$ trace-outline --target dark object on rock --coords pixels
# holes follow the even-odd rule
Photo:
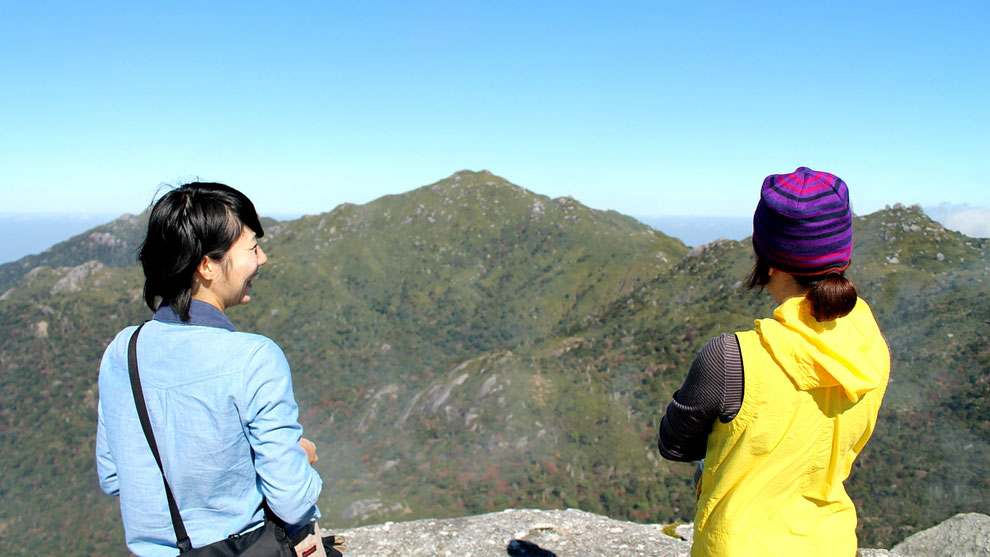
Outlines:
[[[346,549],[345,538],[339,535],[322,535],[322,541],[327,557],[343,557],[342,552]]]
[[[556,557],[555,553],[541,548],[536,544],[522,540],[512,540],[507,547],[507,554],[513,557]]]

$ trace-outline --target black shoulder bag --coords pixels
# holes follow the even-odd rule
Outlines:
[[[242,534],[235,534],[200,548],[193,548],[187,534],[165,474],[146,408],[146,404],[140,382],[136,352],[136,343],[142,324],[130,338],[128,349],[128,363],[131,387],[138,413],[144,433],[162,475],[173,526],[180,554],[192,557],[292,557],[296,554],[285,531],[283,523],[264,502],[265,521],[263,526]]]

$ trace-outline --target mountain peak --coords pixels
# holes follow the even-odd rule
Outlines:
[[[455,185],[482,186],[504,186],[506,185],[518,187],[502,177],[494,174],[488,170],[473,171],[465,169],[455,172],[450,176],[435,183],[433,186]]]
[[[473,170],[463,169],[465,170],[460,170],[450,175],[450,178],[456,180],[462,180],[466,178],[476,178],[474,177],[487,178],[497,177],[489,170]]]
[[[473,171],[468,169],[464,169],[453,173],[450,177],[456,179],[467,177],[472,177],[479,176],[490,177],[494,176],[489,170],[483,169],[479,171]]]

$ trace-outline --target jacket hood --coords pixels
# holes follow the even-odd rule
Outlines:
[[[861,396],[879,387],[889,372],[889,351],[868,305],[864,300],[858,299],[853,311],[847,316],[833,321],[819,322],[811,315],[810,304],[804,297],[794,297],[787,300],[775,310],[773,319],[756,320],[755,327],[767,349],[798,388],[802,390],[840,386],[852,402],[857,402]]]

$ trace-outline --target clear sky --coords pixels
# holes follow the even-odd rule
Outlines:
[[[460,169],[487,169],[531,190],[551,196],[571,195],[589,206],[640,216],[681,215],[740,217],[752,214],[763,176],[806,166],[835,173],[850,185],[855,212],[865,214],[896,202],[990,208],[990,2],[466,2],[26,2],[0,0],[0,213],[135,213],[148,206],[160,185],[198,178],[227,183],[249,194],[263,215],[322,213],[343,202],[361,203],[437,181]]]

